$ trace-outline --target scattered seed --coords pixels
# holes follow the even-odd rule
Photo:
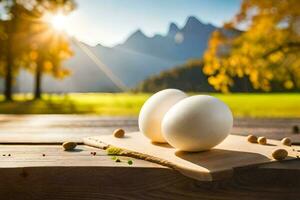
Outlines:
[[[1,155],[4,156],[6,156],[6,154]]]
[[[267,144],[267,140],[266,137],[262,137],[264,136],[260,137],[259,137],[257,141],[258,141],[258,143],[262,145],[266,145]]]
[[[122,129],[116,129],[113,133],[114,137],[119,138],[123,138],[125,134],[125,131]]]
[[[64,142],[62,145],[65,151],[70,151],[74,149],[77,145],[75,142]]]
[[[116,162],[120,162],[122,161],[118,158],[114,161]]]
[[[272,156],[273,158],[280,161],[281,160],[283,160],[287,157],[288,153],[285,149],[277,149],[273,151]]]
[[[298,125],[294,125],[293,128],[293,133],[297,134],[298,132],[299,134],[299,129]]]
[[[41,155],[44,157],[47,155],[43,154]]]
[[[134,164],[133,163],[133,161],[132,160],[128,160],[127,164],[128,163],[130,165]]]
[[[290,138],[286,137],[287,138],[283,138],[281,141],[282,144],[287,146],[291,146],[292,142]]]
[[[11,154],[8,154],[8,156],[11,156]]]
[[[247,140],[249,141],[247,142],[253,143],[257,143],[257,137],[253,135],[248,135]]]

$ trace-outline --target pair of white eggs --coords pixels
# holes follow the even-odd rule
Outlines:
[[[139,127],[141,132],[153,142],[162,143],[167,143],[179,150],[192,152],[208,150],[220,143],[227,137],[231,130],[233,125],[233,117],[231,112],[227,105],[218,99],[208,95],[197,95],[189,97],[182,91],[175,89],[165,89],[153,95],[146,101],[141,110],[139,116]]]

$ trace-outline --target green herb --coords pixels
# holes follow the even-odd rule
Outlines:
[[[115,147],[111,146],[106,149],[108,155],[117,155],[121,154],[123,150],[120,148]]]
[[[128,163],[130,165],[134,164],[133,163],[133,161],[132,160],[128,160],[127,164]]]
[[[116,156],[112,156],[111,158],[112,160],[116,160],[118,158]]]

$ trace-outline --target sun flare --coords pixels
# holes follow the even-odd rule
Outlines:
[[[55,29],[59,30],[63,30],[65,28],[67,17],[65,15],[58,13],[60,14],[53,15],[51,20],[50,22]]]
[[[54,14],[50,13],[52,14],[47,14],[44,16],[44,20],[48,22],[54,29],[61,31],[66,29],[67,21],[67,16],[62,13],[58,13]]]

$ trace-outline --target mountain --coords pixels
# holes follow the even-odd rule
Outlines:
[[[131,88],[135,86],[140,82],[153,75],[169,69],[180,64],[185,63],[188,59],[201,57],[207,46],[208,40],[212,32],[217,28],[212,25],[200,22],[197,18],[192,16],[188,18],[184,26],[180,28],[175,23],[171,23],[166,34],[162,35],[157,34],[152,37],[145,35],[142,30],[138,30],[131,34],[124,43],[111,47],[106,47],[101,45],[91,46],[81,43],[81,45],[87,48],[117,77],[126,85]],[[71,76],[59,81],[47,76],[43,78],[43,91],[50,92],[113,92],[119,90],[112,82],[83,51],[76,43],[72,42],[72,48],[74,52],[74,56],[63,64],[73,72]],[[15,90],[25,92],[31,92],[33,80],[29,73],[22,71],[18,78]]]

